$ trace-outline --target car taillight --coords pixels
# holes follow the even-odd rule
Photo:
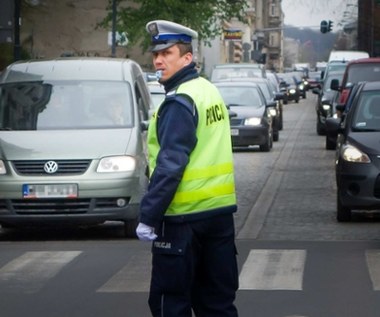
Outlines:
[[[339,103],[341,104],[345,104],[348,98],[350,91],[350,89],[346,89],[348,88],[344,89],[343,89],[341,93]]]

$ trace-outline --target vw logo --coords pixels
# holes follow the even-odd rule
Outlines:
[[[58,164],[54,161],[49,161],[44,164],[44,171],[49,174],[53,174],[53,173],[57,172],[58,168]]]

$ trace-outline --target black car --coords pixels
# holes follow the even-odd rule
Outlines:
[[[352,210],[375,210],[380,209],[380,166],[379,162],[380,152],[380,82],[368,82],[360,85],[356,93],[349,110],[346,113],[342,122],[337,122],[335,126],[336,132],[339,133],[337,142],[336,161],[337,205],[337,221],[351,221]]]
[[[294,101],[298,103],[300,99],[300,91],[296,81],[294,77],[291,73],[279,73],[278,75],[280,79],[280,91],[284,93],[284,104],[286,104],[290,101]]]
[[[331,150],[337,149],[336,147],[338,132],[337,126],[343,121],[346,114],[349,110],[353,102],[358,91],[362,90],[361,86],[366,82],[359,82],[359,83],[352,85],[349,89],[347,100],[345,104],[340,104],[339,102],[340,98],[340,94],[338,92],[333,102],[335,105],[335,112],[332,117],[326,118],[326,149]]]
[[[335,79],[341,80],[343,76],[344,71],[330,71],[321,83],[319,87],[313,88],[312,92],[318,96],[316,106],[316,131],[318,135],[326,135],[326,118],[333,116],[335,112],[334,104],[334,100],[337,98],[338,92],[330,88],[331,82],[334,78]]]
[[[303,73],[304,72],[294,71],[296,72],[291,72],[295,80],[297,85],[300,92],[300,96],[304,99],[306,99],[306,93],[308,88],[305,76]]]
[[[272,117],[273,133],[273,141],[279,141],[279,132],[282,128],[283,124],[282,104],[281,100],[283,99],[283,93],[274,91],[276,89],[273,85],[267,78],[253,77],[251,78],[236,78],[227,80],[223,80],[223,82],[228,81],[247,81],[255,83],[260,87],[268,104],[272,104],[276,106],[270,107],[269,111]]]
[[[241,147],[246,147],[258,145],[261,151],[267,152],[270,151],[273,145],[273,136],[272,117],[269,109],[275,107],[276,103],[267,103],[267,102],[259,86],[253,82],[233,81],[226,81],[224,82],[218,82],[214,83],[219,90],[225,103],[234,116],[230,118],[232,144],[234,148]]]

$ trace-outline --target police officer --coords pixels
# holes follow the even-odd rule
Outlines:
[[[149,124],[148,141],[150,180],[149,189],[141,201],[140,222],[135,232],[140,240],[152,241],[152,271],[149,304],[153,317],[192,317],[192,309],[196,317],[237,317],[238,313],[234,303],[238,281],[233,213],[237,210],[233,169],[233,161],[228,112],[216,87],[198,75],[193,58],[192,39],[197,38],[197,34],[194,30],[172,22],[161,20],[148,22],[146,27],[151,36],[154,67],[160,75],[159,82],[165,87],[166,97]]]

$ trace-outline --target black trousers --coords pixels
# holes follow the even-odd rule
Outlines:
[[[152,246],[152,273],[149,300],[149,306],[154,317],[192,317],[192,310],[197,317],[237,317],[238,313],[234,303],[236,292],[238,288],[238,270],[237,266],[233,214],[225,214],[198,221],[182,223],[173,223],[165,222]]]

